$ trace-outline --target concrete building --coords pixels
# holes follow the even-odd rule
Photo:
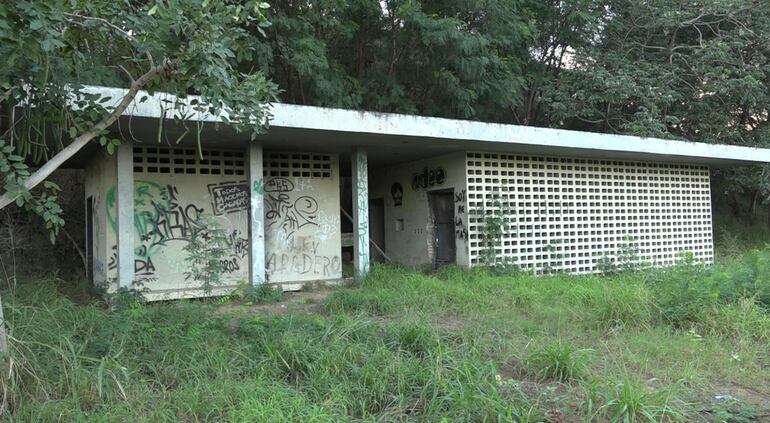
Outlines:
[[[269,130],[254,141],[226,126],[218,116],[186,112],[186,125],[159,122],[169,96],[141,94],[149,99],[131,105],[115,130],[125,140],[113,156],[93,145],[74,160],[86,168],[87,251],[92,281],[114,288],[141,285],[151,299],[201,296],[200,282],[191,277],[188,246],[193,235],[207,239],[206,225],[221,229],[224,254],[220,259],[224,275],[214,294],[227,292],[239,284],[275,283],[294,290],[307,283],[339,281],[350,264],[350,274],[366,274],[371,261],[391,260],[422,268],[452,263],[470,267],[491,260],[505,260],[530,271],[595,272],[601,259],[613,259],[624,246],[632,242],[642,260],[661,266],[674,264],[680,252],[690,251],[698,261],[714,261],[709,168],[770,162],[770,150],[433,118],[275,104]],[[119,99],[123,90],[92,86],[91,90]],[[196,135],[177,140],[194,125]],[[494,228],[499,233],[489,242]]]

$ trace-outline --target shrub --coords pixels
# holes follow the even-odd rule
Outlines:
[[[225,262],[230,253],[227,231],[220,227],[213,217],[202,213],[194,224],[190,226],[190,233],[188,241],[183,248],[186,254],[185,261],[188,266],[187,277],[200,283],[203,290],[207,295],[211,293],[214,287],[222,284],[221,277],[225,270]]]
[[[439,340],[434,328],[427,323],[418,321],[406,321],[395,324],[392,328],[395,344],[401,349],[415,355],[422,357],[426,356],[439,345]]]
[[[711,309],[707,310],[707,315],[697,323],[698,330],[702,333],[718,336],[737,342],[748,340],[754,340],[760,342],[770,342],[770,315],[757,302],[755,297],[741,299],[737,304],[720,304]]]
[[[263,283],[256,286],[248,284],[241,284],[232,294],[232,296],[240,299],[248,304],[257,304],[271,302],[277,302],[281,300],[284,294],[280,286],[275,286],[267,283]]]
[[[570,343],[559,341],[546,345],[536,350],[528,356],[528,363],[532,371],[539,377],[543,379],[552,379],[565,382],[572,380],[579,380],[587,376],[588,372],[588,366],[590,359],[590,350],[584,349],[578,349]]]
[[[613,422],[633,423],[638,422],[656,423],[661,422],[676,422],[687,421],[688,416],[686,403],[679,398],[677,389],[673,387],[656,389],[637,379],[624,376],[623,380],[614,386],[605,389],[602,393],[604,403],[597,412]]]

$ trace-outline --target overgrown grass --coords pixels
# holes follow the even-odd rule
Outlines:
[[[11,350],[0,371],[4,419],[16,421],[124,420],[157,421],[558,421],[559,414],[568,420],[647,421],[712,421],[717,416],[761,416],[770,409],[770,357],[766,346],[770,338],[770,259],[767,251],[752,253],[730,265],[706,269],[687,262],[673,269],[607,277],[558,275],[540,278],[524,274],[447,268],[431,276],[396,267],[375,267],[359,287],[335,289],[316,312],[298,311],[275,315],[218,309],[217,301],[184,301],[146,305],[125,297],[121,307],[107,307],[103,304],[77,305],[58,293],[59,281],[46,277],[20,284],[15,293],[3,292],[5,312],[11,332]],[[269,290],[243,292],[242,302],[277,301],[279,295]],[[713,397],[726,394],[737,399],[728,406]]]

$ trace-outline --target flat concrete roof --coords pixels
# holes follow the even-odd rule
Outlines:
[[[398,114],[358,111],[277,103],[271,105],[272,117],[269,130],[258,138],[265,148],[292,151],[323,151],[347,154],[353,146],[367,148],[371,166],[385,165],[459,151],[485,151],[505,153],[627,160],[674,162],[725,166],[770,163],[770,149],[586,132]],[[133,138],[151,143],[157,142],[157,120],[163,115],[170,117],[169,110],[176,100],[190,108],[184,115],[186,121],[210,123],[218,125],[205,125],[201,136],[206,145],[228,147],[241,146],[249,140],[249,134],[238,133],[224,123],[222,117],[193,111],[189,101],[200,98],[192,96],[179,100],[170,94],[141,92],[125,112],[119,124],[123,134],[130,132]],[[127,90],[119,88],[88,86],[87,91],[112,97],[115,105]],[[172,141],[185,130],[178,125],[166,125],[165,130],[170,133],[166,138]],[[196,137],[192,136],[183,143],[194,143]]]

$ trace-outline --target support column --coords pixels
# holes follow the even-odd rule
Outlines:
[[[370,265],[369,248],[369,209],[368,204],[369,200],[368,189],[368,168],[367,155],[365,150],[359,148],[355,148],[352,153],[351,168],[352,168],[353,218],[354,242],[354,255],[353,259],[356,278],[362,278],[368,273]]]
[[[124,141],[118,146],[116,154],[117,165],[116,176],[117,244],[117,278],[118,288],[131,288],[133,284],[135,275],[134,239],[134,183],[133,160],[133,143],[129,141]]]
[[[264,206],[263,153],[262,146],[257,144],[252,141],[249,147],[249,183],[251,193],[250,200],[249,238],[250,242],[250,259],[249,270],[250,280],[253,286],[259,285],[265,282],[266,271],[265,266],[264,219]]]

